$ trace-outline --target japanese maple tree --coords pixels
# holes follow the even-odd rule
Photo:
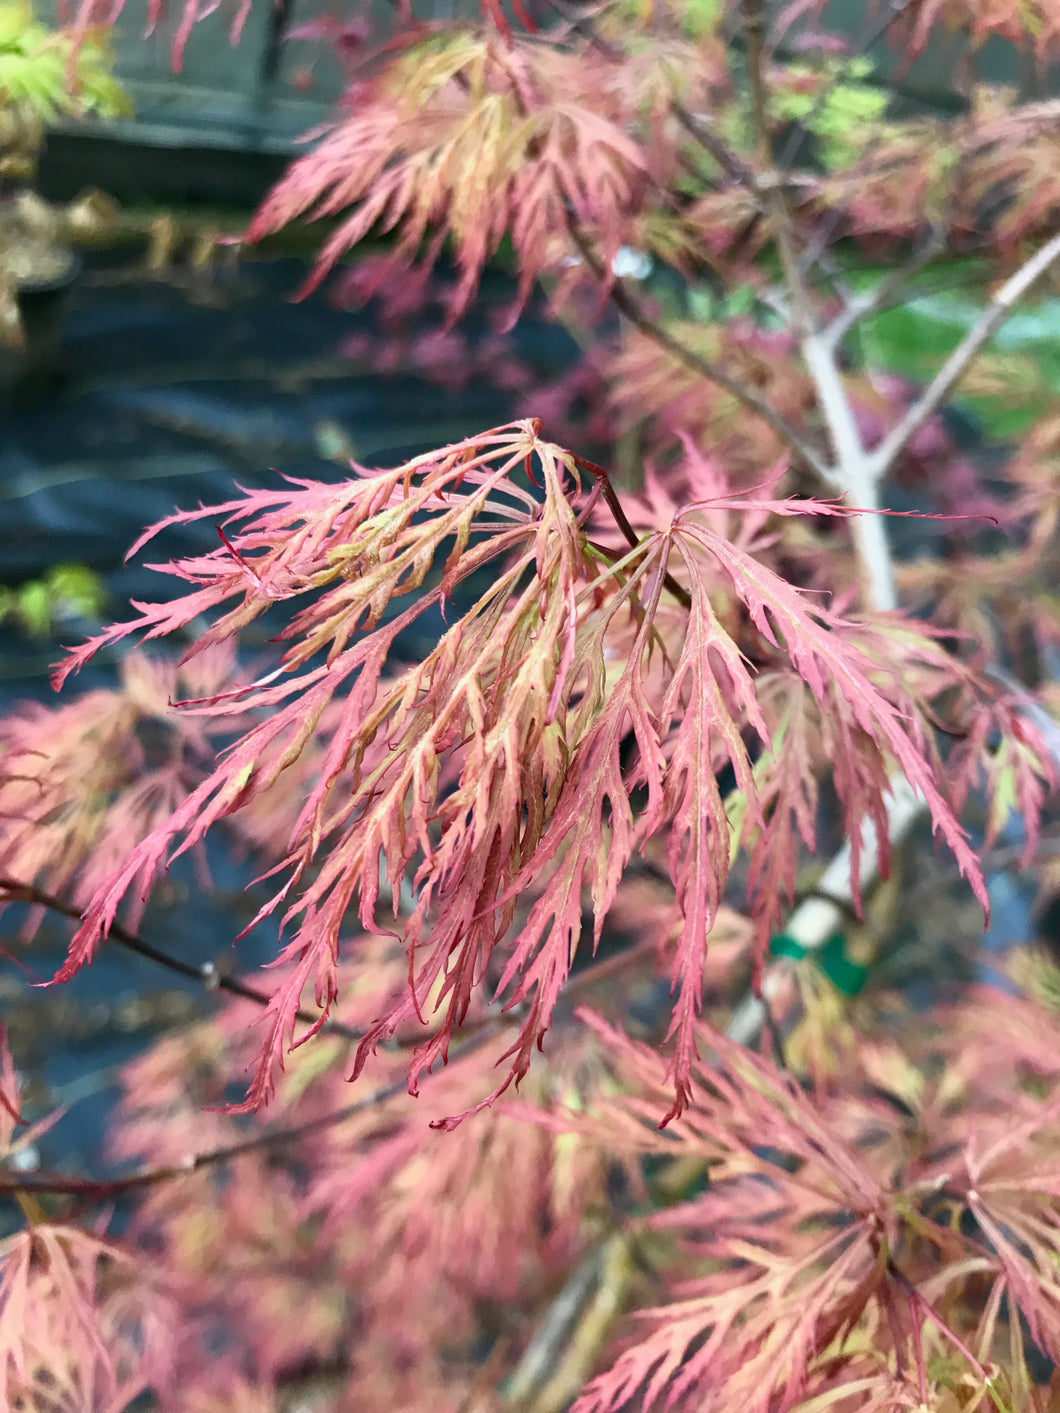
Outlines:
[[[114,1175],[24,1174],[17,1077],[4,1044],[0,1141],[22,1222],[0,1245],[0,1395],[12,1409],[126,1409],[142,1394],[171,1409],[690,1410],[1042,1410],[1060,1407],[1060,981],[1046,957],[1019,951],[1006,987],[938,985],[915,1007],[878,914],[905,834],[923,817],[983,916],[991,905],[983,861],[1017,810],[1029,867],[1060,750],[1053,722],[1060,416],[1047,374],[989,341],[1060,260],[1060,102],[969,84],[956,117],[922,116],[875,79],[864,53],[884,37],[907,67],[946,29],[963,27],[971,55],[992,34],[1058,60],[1057,3],[881,3],[858,44],[828,32],[824,4],[608,3],[507,14],[488,0],[479,16],[423,21],[399,7],[387,25],[322,18],[294,37],[331,44],[349,68],[343,105],[252,217],[249,244],[302,219],[327,221],[311,283],[382,302],[393,356],[408,311],[439,301],[449,364],[522,387],[525,415],[389,469],[355,466],[340,484],[288,478],[174,515],[144,533],[133,556],[180,524],[217,528],[212,548],[157,563],[168,591],[69,651],[56,668],[59,705],[19,707],[0,722],[0,891],[31,931],[49,911],[75,920],[61,984],[107,947],[125,946],[205,982],[225,1004],[128,1066],[111,1142]],[[171,862],[214,841],[261,861],[250,928],[272,928],[276,958],[257,982],[195,967],[151,943],[152,902]],[[515,268],[510,325],[533,298],[582,341],[584,358],[560,387],[527,388],[499,329],[482,351],[459,332],[488,261]],[[983,299],[978,317],[920,385],[872,362],[867,335],[887,310],[971,275]],[[961,379],[981,401],[1019,414],[1000,478],[960,452],[941,414]],[[99,654],[119,662],[119,686],[78,695],[70,678]],[[442,612],[444,628],[418,662],[401,654],[401,634]],[[948,551],[899,560],[890,545],[927,523]],[[128,1231],[108,1237],[100,1204],[133,1201]],[[113,6],[82,0],[74,34],[115,18]],[[240,652],[241,634],[268,623],[269,661]],[[986,820],[973,849],[965,811],[972,800]],[[199,13],[177,17],[175,57]]]

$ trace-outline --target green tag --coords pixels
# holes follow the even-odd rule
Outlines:
[[[773,936],[770,942],[769,949],[771,955],[776,958],[790,958],[794,960],[802,960],[806,955],[806,948],[796,940],[786,933],[781,933]]]
[[[785,957],[801,961],[809,955],[822,972],[843,995],[852,996],[858,994],[864,985],[868,974],[867,968],[850,960],[846,955],[844,934],[837,931],[831,935],[821,947],[808,949],[786,933],[777,934],[770,940],[770,954],[778,958]]]

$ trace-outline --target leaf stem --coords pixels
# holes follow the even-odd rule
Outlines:
[[[621,532],[633,550],[641,548],[644,544],[630,523],[626,515],[619,496],[604,468],[579,455],[572,453],[572,458],[577,466],[589,472],[601,487],[604,498]],[[678,600],[686,610],[691,610],[692,602],[690,594],[672,576],[668,571],[664,571],[663,584]]]
[[[989,1383],[989,1375],[984,1367],[947,1322],[940,1316],[931,1304],[920,1292],[914,1284],[894,1262],[892,1258],[887,1261],[888,1274],[897,1282],[915,1307],[938,1327],[943,1334],[958,1350],[967,1361],[976,1374],[985,1384]]]

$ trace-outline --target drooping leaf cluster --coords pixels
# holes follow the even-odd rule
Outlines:
[[[357,1054],[355,1074],[373,1046],[432,1009],[445,1023],[409,1067],[412,1093],[464,1019],[476,986],[488,985],[505,1006],[526,1008],[510,1069],[495,1094],[526,1072],[581,944],[583,895],[592,899],[594,947],[625,868],[653,837],[667,837],[669,872],[685,924],[671,978],[675,1114],[685,1107],[706,945],[735,854],[746,849],[749,901],[764,943],[793,892],[796,847],[814,845],[816,760],[827,758],[852,847],[852,878],[860,877],[860,841],[866,821],[885,837],[885,798],[896,767],[926,799],[936,827],[984,904],[981,876],[932,765],[918,675],[928,696],[975,682],[910,628],[852,620],[785,582],[753,552],[767,515],[842,514],[833,503],[713,499],[660,507],[625,551],[594,537],[607,477],[589,473],[529,423],[500,429],[403,466],[333,487],[308,483],[173,517],[176,522],[225,517],[218,549],[170,568],[193,588],[183,597],[138,607],[138,619],[111,628],[69,656],[60,677],[134,631],[154,639],[212,617],[188,653],[215,649],[270,608],[290,604],[279,665],[263,676],[182,705],[188,721],[254,723],[93,892],[60,980],[91,959],[129,891],[271,789],[300,758],[326,708],[335,718],[279,868],[286,875],[255,921],[278,910],[291,935],[280,955],[294,966],[269,1008],[267,1033],[249,1104],[266,1101],[309,980],[323,1019],[336,996],[340,937],[351,907],[366,930],[398,928],[409,956],[408,989],[372,1025]],[[388,657],[398,633],[485,565],[496,565],[488,587],[421,662],[387,674]],[[408,917],[388,923],[378,907],[382,872],[395,905],[410,884],[415,901]],[[531,891],[536,901],[517,921],[517,899]],[[1022,766],[1029,779],[1042,765],[1032,749]],[[728,769],[736,787],[726,796],[717,780]]]

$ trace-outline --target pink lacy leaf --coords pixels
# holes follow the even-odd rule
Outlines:
[[[292,603],[278,665],[254,682],[183,703],[180,715],[243,728],[212,769],[95,889],[59,981],[90,959],[132,885],[145,887],[167,861],[199,843],[214,825],[255,806],[296,766],[308,789],[285,855],[271,872],[287,875],[253,922],[278,910],[292,933],[278,959],[291,969],[267,1012],[264,1049],[246,1103],[265,1103],[293,1031],[302,989],[312,984],[321,1020],[335,1001],[341,932],[353,907],[365,931],[377,930],[382,865],[408,958],[408,989],[369,1025],[353,1066],[357,1075],[378,1042],[440,1010],[444,1019],[410,1064],[410,1089],[445,1055],[478,987],[491,984],[500,1003],[526,1010],[494,1097],[526,1072],[534,1045],[540,1045],[581,940],[583,893],[592,904],[595,944],[627,863],[654,837],[664,835],[683,928],[671,967],[674,1117],[686,1106],[708,940],[737,848],[747,848],[760,954],[793,880],[796,842],[812,843],[810,763],[791,773],[783,755],[806,740],[805,700],[770,716],[788,736],[774,740],[761,701],[775,702],[777,672],[811,698],[852,843],[855,898],[862,827],[868,819],[886,841],[886,794],[895,768],[925,797],[935,822],[982,902],[986,894],[971,851],[935,779],[922,715],[902,676],[921,662],[923,640],[897,623],[880,630],[888,650],[869,656],[872,635],[773,573],[751,552],[769,515],[849,514],[831,503],[719,498],[672,511],[670,522],[621,552],[590,539],[586,526],[603,492],[597,482],[586,497],[570,453],[540,439],[537,423],[519,423],[334,488],[305,483],[175,518],[225,517],[220,548],[171,568],[194,587],[183,600],[141,607],[139,620],[109,629],[73,656],[73,666],[135,630],[159,637],[211,609],[215,619],[190,652],[228,641],[269,606]],[[494,564],[494,580],[421,663],[385,675],[396,636],[473,573]],[[799,797],[789,810],[776,804],[794,777]],[[736,790],[723,798],[717,776],[731,767]],[[519,895],[536,895],[524,919],[516,914]],[[440,582],[427,589],[427,576],[444,553]],[[747,653],[775,672],[756,675]],[[729,517],[748,519],[730,540]],[[532,496],[516,472],[541,485]],[[402,889],[414,900],[400,919]]]

